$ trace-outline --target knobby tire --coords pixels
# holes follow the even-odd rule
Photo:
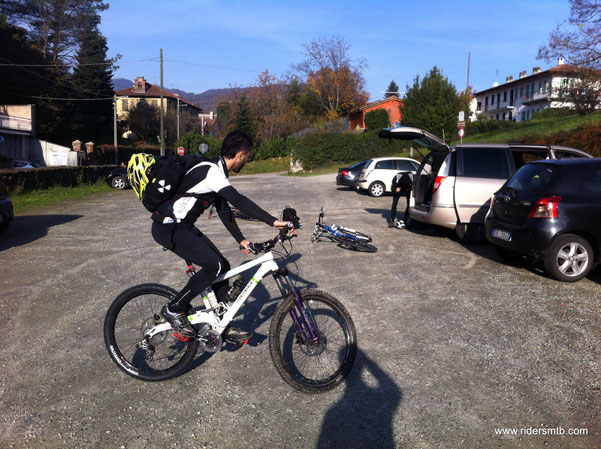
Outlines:
[[[272,319],[269,332],[269,343],[272,360],[278,372],[286,382],[299,391],[312,394],[326,392],[340,385],[349,374],[355,361],[357,350],[355,326],[347,310],[336,298],[322,291],[311,289],[302,292],[302,302],[316,332],[320,338],[320,344],[307,344],[300,339],[296,325],[289,312],[296,307],[293,296],[285,299],[277,309]]]
[[[128,289],[123,292],[114,300],[107,313],[104,324],[104,337],[106,346],[112,359],[121,370],[131,376],[144,381],[161,381],[173,378],[185,372],[195,356],[199,340],[192,338],[184,342],[175,337],[175,332],[171,329],[154,336],[149,342],[154,348],[152,360],[147,358],[149,352],[136,346],[144,337],[144,330],[164,321],[160,313],[163,306],[171,300],[177,293],[174,289],[160,284],[142,284]]]

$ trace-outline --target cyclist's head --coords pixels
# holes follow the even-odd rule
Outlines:
[[[241,130],[234,130],[226,136],[223,142],[221,150],[221,156],[227,160],[228,166],[230,169],[237,173],[243,168],[250,156],[251,150],[253,143],[252,139],[248,134]]]

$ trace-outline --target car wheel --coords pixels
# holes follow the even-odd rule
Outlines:
[[[126,188],[127,187],[127,183],[125,179],[121,176],[115,176],[111,181],[111,187],[117,189],[122,190]]]
[[[379,182],[374,182],[369,186],[368,191],[369,195],[373,197],[381,197],[385,192],[385,187],[383,183]]]
[[[593,262],[593,253],[592,248],[588,241],[578,235],[570,234],[565,234],[558,236],[551,246],[549,251],[544,261],[545,269],[550,276],[557,280],[567,282],[575,282],[583,278],[590,272]]]

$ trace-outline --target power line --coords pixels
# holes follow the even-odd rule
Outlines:
[[[228,70],[237,71],[257,73],[262,73],[262,71],[250,69],[235,68],[231,67],[226,67],[210,65],[198,63],[189,62],[173,60],[165,58],[163,59],[166,61],[189,65],[201,66],[202,67],[212,68],[224,70]]]
[[[0,66],[5,66],[26,67],[57,67],[59,64],[28,64],[6,63],[0,63]],[[115,63],[111,62],[104,62],[102,63],[84,63],[76,64],[78,63],[68,64],[64,64],[64,66],[94,66],[111,65]],[[121,64],[127,63],[146,62],[150,61],[155,62],[159,60],[156,58],[150,58],[152,59],[147,59],[127,61],[115,61]]]
[[[113,101],[114,99],[113,97],[99,98],[66,98],[48,97],[34,96],[30,96],[30,98],[42,99],[46,100],[67,101],[104,101],[109,100]]]

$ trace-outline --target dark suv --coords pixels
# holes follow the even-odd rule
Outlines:
[[[601,250],[601,159],[565,159],[532,162],[524,166],[494,194],[485,222],[487,239],[494,244],[501,256],[511,256],[520,254],[544,261],[545,270],[552,277],[558,280],[572,282],[582,280],[599,261]]]

